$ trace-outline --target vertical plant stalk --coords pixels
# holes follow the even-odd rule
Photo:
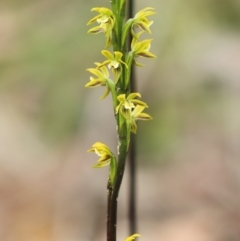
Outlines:
[[[134,86],[131,77],[134,63],[139,66],[143,66],[136,62],[136,57],[156,58],[156,56],[149,51],[152,39],[140,40],[140,35],[146,32],[151,34],[150,27],[152,22],[146,18],[154,14],[153,8],[149,7],[145,8],[137,13],[134,18],[129,18],[125,23],[126,5],[126,0],[111,0],[112,10],[105,8],[94,8],[91,10],[100,13],[87,23],[90,24],[96,22],[100,25],[92,28],[87,32],[92,33],[105,33],[106,41],[106,47],[112,45],[114,54],[107,50],[102,50],[101,53],[108,59],[101,63],[95,62],[96,67],[87,69],[94,77],[90,76],[90,80],[84,87],[90,87],[103,86],[107,88],[101,99],[104,99],[110,92],[112,96],[114,115],[116,120],[118,140],[118,153],[116,158],[107,145],[97,141],[88,152],[94,152],[100,157],[97,163],[92,167],[101,168],[109,165],[109,176],[107,188],[108,189],[107,222],[107,241],[116,241],[117,227],[117,215],[118,197],[125,169],[126,160],[130,144],[131,133],[137,134],[137,120],[150,120],[153,118],[146,113],[143,113],[143,110],[148,107],[146,103],[136,98],[141,98],[140,93],[133,92]],[[134,202],[135,198],[135,181],[133,178],[132,197],[132,205],[135,206]],[[131,241],[140,235],[135,233],[124,241]],[[113,81],[110,77],[108,68],[111,68],[113,73]],[[135,151],[135,147],[133,145],[131,154],[134,155]],[[134,27],[138,28],[142,31],[135,32]],[[131,229],[135,231],[135,225],[134,221]],[[132,13],[132,4],[129,9]],[[132,173],[134,179],[136,173]],[[135,219],[135,213],[132,217]]]
[[[119,192],[121,185],[125,169],[125,165],[127,154],[127,144],[126,137],[124,136],[120,136],[119,139],[119,148],[118,163],[118,167],[116,175],[116,180],[113,188],[111,192],[108,193],[112,196],[108,198],[108,204],[109,208],[107,216],[107,241],[116,241],[116,236],[117,218],[117,214],[118,198]]]
[[[137,229],[137,217],[136,198],[136,169],[137,165],[136,160],[136,135],[135,137],[132,133],[131,135],[131,141],[129,151],[129,205],[128,210],[129,226],[129,230],[130,234],[135,233]]]
[[[129,150],[128,159],[129,157],[128,163],[129,161],[129,203],[128,210],[129,226],[129,230],[130,234],[135,233],[137,229],[137,219],[136,198],[136,165],[137,167],[136,160],[136,136],[133,134],[131,134],[131,140]],[[135,69],[135,65],[131,65],[130,84],[130,91],[132,92],[136,92],[136,80]],[[127,12],[127,19],[129,19],[133,18],[134,6],[134,0],[130,0],[128,1]],[[128,41],[128,49],[131,49],[132,35],[130,35]]]
[[[110,214],[112,209],[111,204],[112,204],[111,200],[112,196],[112,187],[110,182],[108,182],[107,191],[108,189],[107,198],[108,196],[107,203],[107,239],[108,241],[112,239],[110,238],[115,235],[116,235],[116,229],[113,229],[115,228],[111,226],[112,222],[113,224],[112,217]]]
[[[116,241],[117,231],[117,215],[118,197],[125,169],[125,166],[128,148],[127,143],[127,130],[126,125],[120,126],[120,121],[117,116],[118,143],[118,165],[116,173],[116,179],[111,191],[109,194],[112,197],[108,197],[108,205],[109,209],[107,215],[107,241]],[[127,47],[121,45],[122,31],[122,27],[125,16],[125,11],[126,0],[112,0],[112,6],[113,12],[117,20],[116,26],[117,25],[115,32],[113,34],[113,47],[114,51],[119,51],[123,53],[123,58],[125,58],[125,48]],[[124,74],[120,77],[119,86],[119,93],[125,92],[122,85],[124,82]],[[123,66],[123,74],[125,70],[126,72],[125,66]],[[127,92],[129,92],[129,88],[128,86]]]

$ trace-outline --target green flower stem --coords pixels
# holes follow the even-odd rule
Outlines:
[[[114,186],[108,185],[108,203],[107,226],[107,241],[116,241],[117,213],[117,202],[119,191],[121,186],[122,180],[124,173],[128,148],[130,140],[130,135],[129,126],[127,129],[127,125],[126,121],[122,122],[121,119],[122,115],[118,115],[116,119],[117,120],[118,134],[118,144],[119,142],[118,151],[118,161],[116,173],[116,178],[114,182]],[[125,7],[126,1],[124,0],[118,1],[112,0],[112,7],[116,20],[116,25],[115,30],[113,33],[113,47],[114,51],[119,51],[123,54],[123,58],[124,62],[126,58],[127,43],[125,41],[124,45],[121,41],[122,37],[122,33],[123,23],[125,16]],[[117,95],[125,93],[125,94],[129,94],[130,91],[129,80],[131,73],[131,67],[126,68],[126,66],[122,64],[122,73],[118,82],[116,86],[117,91]],[[127,85],[125,76],[128,76],[128,83]],[[119,3],[118,8],[116,8],[117,2]],[[132,62],[133,58],[129,61]],[[116,106],[114,102],[115,108]]]
[[[122,52],[121,44],[122,28],[125,17],[125,12],[126,12],[125,8],[126,4],[126,0],[111,0],[112,10],[116,20],[116,24],[114,28],[113,35],[113,40],[112,42],[114,51],[120,51]]]
[[[120,188],[125,169],[125,165],[126,161],[128,146],[127,130],[126,123],[125,123],[119,132],[119,144],[118,148],[119,152],[118,157],[118,163],[116,175],[115,183],[113,187],[110,185],[108,187],[108,206],[107,225],[107,241],[116,241],[116,236],[117,216],[117,201]]]
[[[119,28],[117,29],[119,29],[118,40],[119,47],[121,48],[121,43],[122,33],[123,23],[125,19],[125,13],[126,9],[125,11],[126,5],[126,0],[122,0],[120,1],[119,2],[119,15],[118,24]],[[121,50],[123,50],[122,48]]]
[[[115,51],[119,51],[120,49],[119,42],[118,38],[119,40],[119,5],[118,7],[119,1],[116,0],[112,0],[111,2],[113,14],[114,14],[116,23],[115,24],[113,31],[113,35],[112,40],[113,50]]]
[[[119,3],[119,0],[111,0],[110,3],[111,1],[112,9],[114,14],[118,13],[119,5],[118,7]]]

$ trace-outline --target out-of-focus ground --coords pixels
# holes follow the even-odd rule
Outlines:
[[[29,1],[1,0],[0,5],[0,241],[82,241],[105,240],[106,184],[108,170],[92,170],[91,166],[96,160],[96,156],[88,154],[86,150],[96,141],[106,142],[114,151],[116,146],[115,127],[110,98],[100,102],[99,98],[104,89],[84,89],[84,85],[89,81],[89,74],[84,70],[93,66],[93,62],[104,60],[100,53],[104,45],[103,35],[87,35],[87,21],[95,15],[89,9],[98,6],[109,6],[109,1],[57,0]],[[151,50],[159,57],[155,60],[139,60],[145,63],[146,67],[138,70],[138,89],[150,107],[148,111],[154,118],[151,122],[139,123],[138,142],[138,183],[137,187],[138,231],[142,236],[141,240],[192,241],[236,241],[240,239],[240,74],[240,0],[203,0],[199,1],[185,0],[154,0],[147,4],[156,9],[157,15],[153,16],[152,37],[154,39]],[[128,235],[127,220],[127,174],[119,198],[119,217],[118,240],[123,240]],[[146,1],[135,2],[137,10],[146,7]]]

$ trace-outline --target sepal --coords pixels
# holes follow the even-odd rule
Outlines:
[[[142,236],[138,234],[134,234],[125,239],[125,241],[132,241],[136,238]]]

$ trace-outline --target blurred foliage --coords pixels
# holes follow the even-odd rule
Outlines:
[[[145,126],[141,124],[141,131],[139,131],[139,139],[138,146],[139,156],[144,157],[141,158],[142,164],[148,166],[149,162],[152,164],[164,164],[173,153],[176,153],[176,148],[181,148],[181,142],[184,143],[184,139],[187,131],[197,131],[200,127],[198,126],[207,126],[219,130],[223,127],[223,119],[221,118],[223,109],[223,103],[226,99],[226,96],[224,92],[224,87],[219,80],[210,79],[205,81],[190,91],[186,91],[186,93],[173,96],[169,98],[150,100],[150,105],[154,113],[154,118],[151,123],[151,125]]]
[[[240,6],[239,1],[235,0],[231,0],[227,1],[223,0],[214,0],[208,1],[207,0],[203,1],[206,9],[209,9],[210,14],[213,14],[213,18],[215,19],[217,25],[221,25],[221,27],[223,23],[226,27],[230,28],[234,28],[238,30],[239,30],[240,24]]]
[[[84,79],[88,77],[85,73],[88,59],[95,54],[90,50],[95,43],[87,38],[86,29],[86,19],[90,16],[89,6],[83,6],[82,1],[43,1],[40,3],[37,1],[16,1],[16,3],[2,2],[5,7],[6,17],[9,15],[16,26],[16,31],[9,50],[10,54],[6,53],[6,58],[0,58],[1,87],[2,91],[8,91],[12,95],[19,95],[19,91],[25,95],[27,91],[39,96],[37,100],[39,105],[38,118],[41,122],[44,131],[50,139],[52,138],[56,141],[73,135],[79,127],[80,116],[84,94],[82,92],[82,87],[86,81]],[[30,98],[29,101],[35,101]]]

